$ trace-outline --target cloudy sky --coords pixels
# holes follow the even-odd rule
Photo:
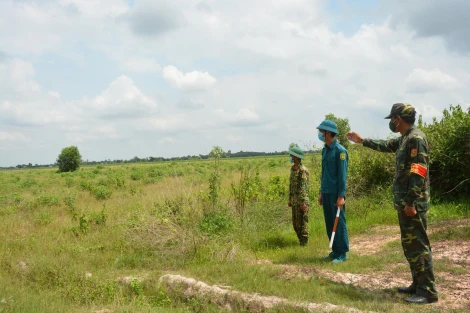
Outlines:
[[[168,157],[208,153],[215,144],[232,151],[283,151],[293,142],[318,145],[315,128],[329,112],[349,120],[352,129],[372,138],[389,136],[388,125],[384,119],[394,102],[410,102],[427,122],[440,117],[443,109],[458,103],[467,108],[470,103],[470,22],[467,16],[470,6],[469,0],[358,0],[354,1],[340,0],[171,0],[0,0],[0,167],[26,163],[52,164],[64,146],[77,145],[84,160],[129,159],[133,157],[163,156]]]

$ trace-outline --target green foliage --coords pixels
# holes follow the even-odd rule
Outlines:
[[[234,183],[231,184],[231,193],[235,200],[235,206],[236,210],[239,214],[243,215],[245,210],[246,205],[256,200],[260,193],[261,185],[261,181],[259,175],[259,168],[245,161],[239,168],[240,172],[240,178],[238,184]]]
[[[346,136],[346,134],[351,131],[350,130],[349,119],[347,118],[340,118],[333,115],[335,114],[330,113],[324,116],[326,120],[331,120],[337,124],[337,126],[339,133],[335,137],[339,142],[342,145],[347,149],[348,149],[350,143]]]
[[[61,152],[58,157],[57,161],[59,168],[59,172],[71,172],[76,171],[79,167],[82,161],[82,158],[77,147],[75,146],[68,146],[70,147],[63,148]]]
[[[43,206],[56,206],[59,204],[59,200],[57,196],[45,194],[41,194],[37,199],[37,201],[38,205]]]
[[[144,174],[142,170],[139,170],[135,168],[133,168],[131,174],[130,173],[130,178],[135,181],[139,180],[143,178],[144,178]]]
[[[465,112],[460,105],[454,106],[450,104],[450,108],[443,111],[443,117],[439,122],[435,117],[432,123],[424,124],[420,121],[418,125],[427,136],[430,144],[430,156],[431,164],[430,168],[431,186],[434,192],[434,196],[445,195],[461,196],[470,194],[470,108]]]
[[[225,155],[225,153],[222,148],[218,146],[214,146],[209,155],[213,158],[214,162],[214,172],[210,175],[209,182],[209,188],[208,197],[212,210],[218,206],[220,199],[221,182],[220,167],[220,161],[221,157]]]
[[[349,162],[347,191],[349,195],[357,196],[370,194],[371,190],[377,187],[381,187],[390,186],[393,181],[393,177],[395,170],[395,155],[392,153],[381,153],[359,145],[353,145],[349,150]]]
[[[206,213],[200,223],[199,227],[201,231],[205,234],[210,235],[214,235],[222,233],[230,229],[234,226],[234,222],[230,215],[229,215],[223,210],[216,211],[211,211]]]
[[[95,198],[99,200],[101,200],[108,199],[111,195],[112,192],[105,186],[100,186],[102,185],[94,187],[93,186],[92,192]]]
[[[286,177],[282,177],[278,175],[274,176],[271,176],[268,180],[265,187],[264,186],[263,198],[268,201],[273,201],[281,199],[286,199],[286,198],[288,194],[288,185],[289,183]]]
[[[347,263],[334,268],[320,258],[328,252],[328,244],[321,207],[315,205],[321,156],[316,152],[308,162],[312,195],[309,217],[310,242],[307,248],[301,248],[292,228],[291,209],[286,206],[290,163],[285,156],[242,160],[219,159],[217,201],[212,210],[207,191],[210,176],[215,172],[214,160],[152,164],[93,167],[86,167],[79,171],[57,175],[51,169],[0,171],[0,276],[4,282],[0,287],[1,312],[88,312],[106,309],[122,312],[197,312],[221,311],[216,305],[210,309],[205,301],[193,302],[184,295],[157,287],[160,274],[169,271],[202,280],[210,285],[223,284],[238,290],[282,297],[297,301],[322,303],[328,302],[355,308],[362,311],[388,312],[397,311],[419,312],[418,308],[402,305],[400,297],[393,292],[376,289],[370,291],[347,284],[334,283],[320,275],[324,270],[357,273],[380,273],[393,265],[398,275],[409,274],[409,269],[404,265],[399,239],[375,254],[363,256],[352,250]],[[350,238],[378,234],[385,229],[376,225],[395,225],[389,234],[396,233],[396,213],[393,209],[390,177],[375,176],[394,173],[393,154],[384,154],[354,146],[349,149],[351,157],[347,209]],[[456,200],[451,203],[434,203],[429,213],[430,229],[437,230],[433,239],[458,240],[469,237],[468,227],[462,226],[446,231],[437,223],[442,220],[468,218],[470,213],[467,201]],[[113,197],[105,201],[93,194],[100,187],[112,192]],[[236,194],[240,194],[241,187],[244,200],[243,214],[237,214]],[[449,260],[436,259],[436,267],[446,271]],[[146,174],[140,179],[132,181],[130,174],[134,171]],[[177,178],[169,176],[174,169],[183,174]],[[29,187],[21,184],[29,179],[37,182]],[[124,283],[121,277],[139,276]],[[155,179],[155,185],[146,185],[146,179]],[[275,312],[295,312],[276,308]],[[20,268],[19,262],[26,262],[26,268]],[[66,187],[69,177],[71,184],[74,188]],[[202,189],[206,197],[198,197]],[[238,312],[238,306],[231,309]]]
[[[219,204],[220,200],[221,180],[221,175],[215,172],[210,175],[209,180],[209,184],[208,199],[210,203],[212,209],[214,209]]]

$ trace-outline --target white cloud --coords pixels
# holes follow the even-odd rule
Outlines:
[[[59,4],[72,13],[76,12],[77,13],[82,14],[87,18],[91,18],[116,17],[128,11],[129,7],[127,1],[128,0],[59,0]]]
[[[145,73],[160,72],[161,70],[161,66],[157,63],[155,59],[149,58],[127,58],[119,62],[122,69],[133,72],[141,73]]]
[[[427,71],[421,68],[415,68],[409,75],[405,80],[407,86],[407,90],[411,92],[422,93],[429,92],[433,92],[443,90],[451,90],[459,87],[460,85],[459,81],[455,78],[449,75],[443,73],[437,68]]]
[[[158,143],[166,144],[168,143],[172,144],[170,143],[174,143],[177,141],[174,138],[170,137],[165,137],[163,138],[159,140],[158,139]]]
[[[244,108],[240,110],[239,110],[236,115],[236,118],[238,122],[255,122],[260,120],[259,115],[255,112],[249,109],[245,108]]]
[[[28,141],[28,139],[26,136],[19,132],[6,132],[0,131],[0,142],[3,141],[15,142],[22,141]]]
[[[165,133],[182,131],[190,129],[194,126],[188,123],[188,120],[186,116],[182,114],[173,114],[166,116],[162,117],[148,118],[143,118],[139,120],[137,125],[135,126],[137,130],[142,131],[156,131]]]
[[[377,100],[373,98],[361,98],[356,101],[356,105],[358,108],[365,109],[370,108],[374,108],[378,106]]]
[[[200,153],[214,145],[227,146],[231,149],[282,150],[291,142],[308,142],[316,139],[315,128],[327,113],[349,118],[352,129],[378,138],[389,134],[384,118],[393,103],[404,101],[414,104],[427,120],[438,114],[450,103],[468,105],[470,76],[469,55],[449,53],[448,48],[452,38],[467,32],[458,22],[438,19],[438,28],[431,29],[433,19],[416,21],[413,16],[426,16],[420,10],[433,13],[424,0],[417,0],[418,4],[407,4],[398,11],[395,5],[371,17],[361,14],[350,20],[349,5],[360,11],[369,5],[351,3],[332,12],[326,0],[258,1],[241,0],[236,2],[207,0],[196,2],[188,0],[164,1],[140,0],[129,6],[127,0],[101,0],[19,1],[0,1],[0,124],[29,138],[28,142],[18,141],[18,146],[35,153],[1,154],[0,163],[15,162],[28,154],[53,161],[56,155],[46,157],[50,150],[58,151],[70,141],[79,141],[90,159],[159,155],[174,156]],[[449,5],[453,9],[466,7],[452,0]],[[413,12],[400,18],[401,9]],[[469,44],[461,39],[460,52]],[[170,144],[176,137],[181,144]],[[160,149],[163,144],[172,149]],[[434,1],[429,7],[436,8]]]
[[[261,124],[262,122],[258,114],[254,111],[250,109],[246,108],[241,108],[238,112],[234,114],[228,113],[223,109],[216,109],[213,113],[219,120],[220,123],[225,124],[236,126],[252,126]]]
[[[59,93],[55,91],[49,91],[48,94],[49,95],[57,99],[60,99],[60,93]]]
[[[149,114],[154,113],[157,108],[156,102],[143,94],[135,85],[132,79],[124,75],[121,75],[112,82],[107,89],[103,91],[92,100],[85,99],[81,100],[80,106],[100,116],[107,117],[112,117],[127,118],[139,116],[146,116]]]
[[[213,76],[206,72],[194,71],[186,73],[183,73],[175,67],[170,65],[163,68],[163,76],[166,80],[179,89],[187,91],[195,91],[206,90],[212,87],[217,81]]]
[[[242,140],[243,138],[240,136],[231,135],[227,135],[226,137],[229,142],[238,142]]]

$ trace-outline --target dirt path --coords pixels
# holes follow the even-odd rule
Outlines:
[[[440,301],[432,306],[443,310],[460,309],[470,309],[470,241],[466,240],[451,241],[447,240],[432,242],[433,260],[444,262],[435,273]],[[370,274],[357,274],[337,272],[329,269],[321,269],[310,266],[299,267],[290,265],[280,265],[284,268],[281,276],[287,279],[297,276],[310,277],[315,274],[336,282],[373,290],[393,288],[400,286],[407,286],[410,282],[410,276],[407,263],[404,259],[403,262],[392,265],[389,270]],[[398,227],[376,227],[369,233],[362,236],[351,238],[350,250],[359,255],[371,255],[379,253],[390,242],[399,240],[399,231]],[[470,219],[444,222],[435,225],[430,229],[430,233],[443,230],[452,227],[465,227],[470,225]]]

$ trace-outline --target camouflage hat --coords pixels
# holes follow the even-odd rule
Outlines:
[[[297,145],[290,147],[289,151],[289,154],[297,157],[301,159],[305,158],[304,157],[304,153],[302,149]]]
[[[407,118],[414,118],[416,114],[415,108],[411,105],[406,103],[395,103],[392,107],[390,114],[386,117],[385,118],[385,119],[389,119],[393,116],[399,116],[406,119]]]
[[[324,120],[317,128],[317,129],[329,131],[333,133],[337,134],[339,133],[337,127],[336,123],[331,120]]]

